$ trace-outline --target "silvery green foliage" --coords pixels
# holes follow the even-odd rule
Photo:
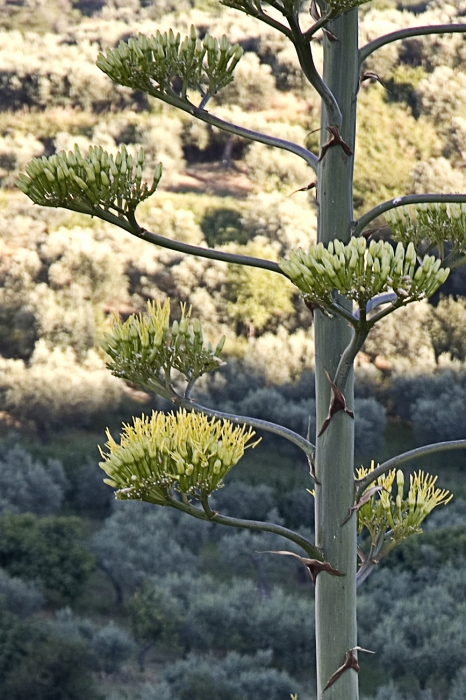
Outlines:
[[[160,697],[169,700],[181,700],[188,697],[192,700],[213,700],[221,697],[224,700],[237,700],[244,697],[256,700],[281,700],[300,690],[299,684],[287,674],[267,667],[271,660],[271,653],[259,652],[254,656],[241,656],[233,651],[223,659],[211,656],[201,658],[193,654],[183,661],[178,662],[168,667],[162,677],[162,695],[158,695],[158,686],[154,686],[155,693],[151,695],[146,689],[143,700],[160,700]],[[171,693],[167,694],[167,685]]]
[[[42,594],[34,583],[25,582],[19,578],[15,577],[10,577],[4,570],[0,569],[0,596],[5,604],[7,610],[21,618],[25,618],[38,612],[43,608],[45,602]]]
[[[248,578],[255,583],[262,595],[266,595],[272,586],[277,584],[284,585],[290,582],[299,583],[311,583],[308,573],[302,564],[293,557],[277,555],[269,552],[283,549],[283,541],[278,536],[268,533],[255,533],[248,531],[226,533],[219,541],[218,545],[223,565],[230,574]],[[277,512],[272,511],[267,517],[267,521],[280,522]],[[299,553],[300,549],[291,543],[287,543],[285,549]],[[304,536],[312,538],[312,532],[300,528],[299,533]],[[311,495],[307,494],[310,500],[309,507],[312,507]]]
[[[416,678],[421,687],[425,687],[431,677],[452,678],[464,662],[465,626],[464,622],[466,614],[465,597],[465,561],[453,565],[445,565],[435,570],[435,578],[432,577],[432,569],[429,565],[412,573],[400,572],[390,578],[384,570],[377,571],[366,584],[358,604],[358,617],[360,625],[360,644],[376,651],[380,666],[386,672],[400,680],[405,673]]]
[[[464,419],[466,408],[466,399],[463,381],[462,384],[449,387],[439,395],[417,399],[411,409],[411,417],[413,424],[415,436],[419,442],[426,444],[436,441],[466,439],[466,427]]]
[[[56,611],[55,618],[51,623],[55,634],[65,639],[85,643],[89,657],[89,664],[93,670],[108,673],[117,673],[135,650],[135,643],[128,633],[111,621],[104,626],[100,627],[90,620],[85,618],[80,618],[74,615],[69,607]]]
[[[355,454],[357,459],[377,454],[382,447],[384,430],[386,425],[386,420],[385,409],[376,399],[372,398],[361,398],[355,399]]]
[[[455,497],[449,507],[448,509],[436,509],[427,522],[426,521],[425,531],[435,530],[443,528],[460,526],[466,528],[466,500]]]
[[[268,596],[261,596],[257,584],[250,581],[235,581],[234,583],[218,584],[217,590],[200,593],[191,602],[185,616],[184,637],[191,649],[201,653],[207,649],[221,652],[236,651],[240,653],[253,654],[256,650],[271,651],[270,661],[275,668],[285,669],[292,674],[315,669],[314,648],[313,602],[310,596],[297,598],[286,594],[278,588],[271,590]],[[266,555],[271,557],[280,555]]]
[[[10,449],[0,451],[0,512],[31,513],[38,515],[52,515],[60,510],[68,484],[62,464],[57,460],[50,460],[44,465],[33,460],[30,454],[17,444]]]
[[[466,666],[464,666],[460,669],[459,669],[455,676],[449,696],[448,695],[448,700],[463,700],[466,695]]]
[[[98,629],[93,636],[90,645],[90,651],[95,664],[96,670],[102,671],[106,673],[114,673],[119,671],[124,663],[128,660],[135,649],[135,643],[127,632],[119,627],[111,620],[107,625]]]
[[[95,462],[91,461],[81,467],[76,477],[73,492],[76,504],[80,513],[96,518],[102,519],[110,515],[114,497],[112,492],[102,480],[102,473]]]
[[[395,411],[403,418],[413,421],[415,434],[418,439],[426,444],[438,440],[448,440],[461,439],[466,435],[466,431],[464,423],[466,374],[462,371],[455,371],[439,369],[433,376],[425,374],[395,376],[392,385],[391,395],[395,403]]]
[[[264,484],[260,484],[256,486],[239,482],[232,482],[227,484],[225,488],[218,490],[214,495],[211,502],[213,509],[225,515],[246,519],[265,520],[269,512],[274,508],[275,502],[275,496],[274,491],[271,487]]]
[[[76,355],[71,347],[62,348],[55,347],[52,351],[44,340],[38,340],[28,365],[22,360],[0,358],[0,392],[4,409],[21,421],[32,421],[43,435],[52,427],[61,427],[71,424],[75,427],[89,425],[91,418],[110,407],[114,410],[119,404],[122,397],[124,387],[120,381],[112,377],[105,368],[103,360],[94,349],[87,352],[82,362],[78,362]]]
[[[189,519],[174,511],[156,508],[140,503],[118,503],[112,516],[106,520],[104,526],[91,538],[91,547],[97,558],[98,564],[109,577],[120,602],[138,586],[147,576],[162,576],[175,572],[181,573],[188,569],[192,572],[197,571],[198,565],[197,553],[205,540],[209,528],[208,524],[195,520]],[[167,550],[167,541],[171,542]]]

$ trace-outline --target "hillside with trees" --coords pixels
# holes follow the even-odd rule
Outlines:
[[[133,36],[174,29],[186,34],[190,27],[239,43],[245,52],[232,83],[213,99],[218,117],[317,149],[320,112],[318,96],[303,79],[293,48],[271,29],[213,0],[0,0],[0,519],[0,695],[13,700],[282,700],[294,693],[307,700],[308,679],[314,674],[312,584],[298,560],[259,553],[282,548],[276,535],[225,530],[144,504],[116,503],[97,465],[107,426],[113,435],[136,411],[170,410],[169,402],[131,386],[109,373],[101,344],[115,314],[144,313],[148,301],[172,300],[172,314],[180,316],[180,303],[191,307],[212,344],[225,334],[224,368],[197,383],[197,398],[215,408],[277,422],[303,435],[315,435],[314,367],[326,359],[314,356],[312,315],[284,277],[271,283],[266,271],[186,256],[147,244],[99,220],[65,210],[36,208],[13,184],[31,158],[98,144],[113,154],[124,145],[134,158],[143,146],[147,178],[161,160],[164,168],[157,194],[138,208],[141,225],[176,241],[274,260],[316,241],[316,203],[307,166],[292,155],[221,132],[143,94],[114,84],[94,65],[99,52]],[[456,495],[449,507],[436,510],[424,532],[394,550],[366,583],[359,600],[360,645],[378,652],[360,663],[362,700],[459,700],[466,696],[465,632],[466,516],[465,458],[463,450],[418,462]],[[355,180],[357,211],[401,193],[466,192],[466,40],[462,34],[407,38],[369,56],[360,88]],[[435,440],[466,440],[466,271],[460,267],[432,299],[399,310],[379,323],[358,355],[355,434],[356,467]],[[214,497],[222,514],[273,520],[307,535],[314,529],[307,462],[299,451],[268,433],[254,453],[248,453]],[[397,28],[465,21],[466,3],[374,1],[361,7],[361,44]],[[386,237],[388,229],[382,217],[371,232],[376,241]],[[312,44],[319,69],[322,37]]]

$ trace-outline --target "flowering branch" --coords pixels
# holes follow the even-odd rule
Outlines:
[[[376,206],[361,216],[358,220],[354,222],[352,233],[353,236],[360,236],[367,225],[372,221],[391,209],[411,204],[430,203],[466,203],[466,194],[414,194],[400,196],[382,203]]]

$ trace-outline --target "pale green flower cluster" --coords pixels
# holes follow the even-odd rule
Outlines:
[[[450,243],[455,251],[466,251],[466,204],[452,203],[444,203],[428,204],[424,203],[417,205],[411,209],[406,206],[392,209],[385,213],[385,218],[395,240],[407,245],[408,241],[413,241],[416,247],[422,243],[433,243],[442,251],[445,242]]]
[[[191,320],[189,311],[182,304],[180,321],[173,321],[170,327],[170,303],[167,299],[163,305],[158,301],[147,303],[147,314],[132,315],[123,323],[118,316],[114,316],[112,331],[104,336],[105,340],[102,346],[112,360],[107,366],[114,375],[158,392],[169,385],[172,369],[180,372],[189,382],[193,382],[203,374],[216,369],[225,363],[219,357],[225,342],[224,335],[214,349],[210,342],[204,344],[202,328],[198,319]]]
[[[421,525],[424,520],[436,506],[449,503],[454,496],[447,490],[436,488],[437,476],[433,476],[421,470],[410,475],[409,490],[405,496],[405,478],[402,471],[393,469],[378,478],[376,483],[380,490],[374,490],[373,494],[357,511],[358,532],[361,533],[365,527],[369,531],[372,543],[376,548],[380,548],[383,544],[389,549],[402,540],[410,536],[421,532]],[[369,470],[363,468],[357,469],[357,477],[362,478],[375,469],[373,461]]]
[[[400,242],[395,251],[387,241],[371,241],[368,246],[364,237],[354,238],[345,246],[339,239],[329,243],[327,249],[322,243],[311,245],[307,252],[301,249],[290,252],[289,260],[280,260],[279,265],[282,270],[310,301],[326,307],[333,305],[335,291],[357,302],[359,308],[365,308],[368,301],[377,295],[386,292],[394,292],[398,298],[398,306],[431,296],[449,275],[449,268],[440,268],[441,262],[432,256],[426,256],[416,270],[416,252],[413,244],[409,243],[406,249]]]
[[[116,497],[121,500],[141,500],[164,505],[175,491],[199,498],[221,487],[223,478],[243,455],[246,448],[255,446],[258,442],[250,443],[255,431],[244,426],[234,426],[230,421],[210,419],[203,413],[189,413],[183,411],[166,414],[154,411],[151,417],[133,418],[133,425],[124,424],[119,445],[107,430],[107,452],[100,450],[104,461],[99,464],[109,477],[104,482],[117,489]]]
[[[16,184],[34,203],[44,206],[61,207],[96,216],[100,209],[121,215],[134,210],[139,203],[153,194],[156,189],[162,174],[162,164],[156,167],[151,187],[141,181],[144,162],[144,152],[141,148],[135,161],[127,152],[125,146],[114,156],[106,152],[100,147],[90,147],[87,158],[81,154],[79,147],[75,145],[74,150],[68,152],[62,151],[49,157],[33,159],[26,168],[26,174],[21,174]]]
[[[202,41],[197,38],[195,27],[191,26],[189,35],[182,40],[179,33],[175,34],[171,29],[163,34],[158,31],[155,36],[147,37],[140,34],[137,39],[132,38],[126,43],[121,41],[116,49],[107,49],[106,54],[99,54],[96,65],[116,83],[153,94],[154,88],[159,91],[186,99],[188,89],[198,90],[203,97],[213,95],[233,80],[233,72],[243,53],[242,49],[238,44],[230,45],[225,34],[220,41],[207,34]]]

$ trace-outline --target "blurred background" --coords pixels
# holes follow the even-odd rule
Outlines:
[[[167,407],[163,402],[116,379],[105,368],[105,355],[99,346],[114,311],[124,317],[144,309],[146,300],[171,297],[173,314],[187,301],[213,343],[226,334],[226,366],[198,384],[195,397],[207,405],[279,422],[300,433],[314,435],[314,366],[326,358],[314,358],[312,317],[290,284],[263,271],[181,256],[134,239],[122,231],[72,212],[34,207],[13,182],[31,158],[93,144],[114,152],[124,143],[130,153],[144,147],[148,179],[159,160],[165,169],[157,194],[137,209],[140,224],[171,239],[275,259],[315,240],[316,212],[313,193],[292,192],[313,180],[312,172],[296,157],[215,130],[144,95],[114,85],[94,65],[99,51],[138,34],[173,28],[185,33],[192,22],[200,32],[240,42],[245,51],[232,83],[209,106],[219,117],[318,149],[319,100],[302,78],[292,45],[264,25],[210,0],[0,0],[0,695],[12,700],[283,700],[293,693],[309,700],[314,677],[313,588],[305,568],[295,559],[257,553],[283,546],[274,536],[221,529],[145,503],[115,503],[111,489],[102,483],[97,444],[104,444],[107,425],[115,436],[131,415]],[[466,695],[466,490],[464,453],[456,452],[413,464],[439,476],[439,485],[453,490],[456,499],[430,517],[424,533],[399,546],[362,587],[359,604],[360,645],[378,653],[362,660],[361,687],[364,700],[462,700]],[[359,97],[355,202],[357,213],[400,193],[466,191],[466,42],[461,34],[410,39],[387,46],[370,57],[364,68],[377,73],[385,85],[363,83]],[[356,467],[435,440],[466,438],[466,271],[452,273],[440,295],[387,316],[373,331],[356,363]],[[278,522],[312,537],[313,521],[308,467],[301,453],[277,438],[265,436],[260,446],[241,461],[215,496],[215,508],[226,514]],[[361,7],[361,44],[401,27],[464,21],[465,1],[399,2],[380,0]],[[317,65],[322,66],[321,40],[312,43]],[[375,237],[386,234],[382,220]]]

